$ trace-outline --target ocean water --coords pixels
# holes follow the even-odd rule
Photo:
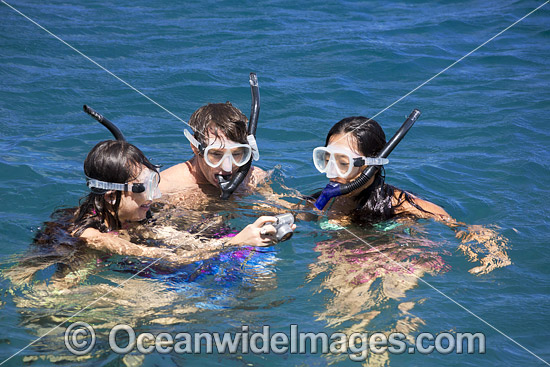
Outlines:
[[[486,353],[370,354],[365,364],[398,366],[481,365],[541,365],[550,363],[550,272],[548,264],[550,161],[550,5],[545,6],[394,105],[396,101],[540,5],[543,1],[383,1],[293,2],[289,1],[113,2],[89,3],[51,0],[8,3],[185,121],[201,104],[230,101],[248,115],[250,103],[249,71],[258,74],[262,104],[257,137],[261,152],[260,168],[275,171],[276,182],[309,194],[327,183],[311,162],[311,149],[322,144],[331,125],[345,117],[355,115],[375,116],[390,137],[414,107],[423,111],[420,120],[392,154],[386,172],[387,182],[441,205],[460,222],[492,227],[507,240],[510,265],[476,276],[467,271],[480,264],[468,261],[453,230],[428,220],[388,230],[352,228],[357,236],[373,245],[392,248],[390,259],[412,269],[423,281],[417,281],[387,259],[366,254],[370,247],[346,233],[323,230],[317,222],[302,221],[294,238],[252,256],[227,254],[183,272],[179,283],[176,274],[132,280],[121,289],[113,289],[130,275],[107,266],[68,291],[56,292],[41,286],[16,287],[6,279],[1,280],[0,317],[0,363],[109,290],[111,295],[81,312],[73,321],[86,321],[98,329],[98,344],[91,354],[75,359],[63,345],[63,325],[10,360],[4,365],[147,365],[356,365],[346,354],[294,353],[176,354],[119,355],[109,349],[106,331],[117,323],[132,325],[139,332],[238,332],[247,324],[253,332],[270,325],[272,332],[287,332],[295,323],[301,331],[335,333],[406,331],[406,334],[480,332],[486,336]],[[140,147],[154,162],[169,166],[190,158],[192,152],[182,133],[183,123],[1,2],[0,9],[0,256],[4,270],[12,266],[29,247],[37,230],[57,207],[73,207],[86,192],[82,169],[83,159],[94,144],[110,137],[107,131],[81,111],[85,103],[117,123],[129,141]],[[237,210],[230,224],[239,229],[263,211]],[[258,198],[254,196],[237,201],[243,208]]]

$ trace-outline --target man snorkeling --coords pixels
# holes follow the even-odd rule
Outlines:
[[[204,191],[209,191],[208,187],[221,189],[223,184],[230,180],[232,176],[236,174],[239,169],[249,163],[251,157],[256,154],[257,148],[249,143],[247,136],[247,117],[238,109],[229,102],[223,103],[208,104],[201,107],[192,114],[189,120],[189,124],[193,131],[193,135],[185,129],[185,136],[189,140],[194,156],[189,160],[171,167],[161,172],[160,190],[168,194],[191,188],[200,188]],[[246,175],[242,183],[244,187],[253,188],[266,177],[266,172],[260,168],[252,166]]]

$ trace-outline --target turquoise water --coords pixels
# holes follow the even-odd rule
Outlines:
[[[287,331],[292,323],[311,332],[389,331],[405,323],[413,336],[421,332],[483,332],[487,339],[487,354],[392,355],[371,365],[543,365],[542,361],[509,340],[503,333],[544,360],[550,361],[548,344],[550,321],[550,257],[545,251],[550,235],[548,206],[550,125],[550,4],[546,6],[375,118],[391,136],[414,107],[424,114],[392,156],[386,172],[388,182],[443,206],[453,217],[470,224],[495,225],[509,241],[511,265],[477,277],[467,271],[474,266],[457,247],[459,243],[450,229],[437,223],[423,222],[411,225],[413,232],[398,227],[387,232],[354,228],[356,235],[375,244],[412,243],[430,265],[422,278],[502,332],[494,330],[422,282],[390,296],[391,273],[370,283],[352,282],[344,275],[356,270],[363,275],[373,274],[360,242],[345,233],[323,231],[316,222],[301,222],[293,239],[256,256],[230,277],[215,277],[223,263],[239,268],[242,260],[214,259],[209,269],[193,281],[173,284],[173,279],[143,279],[80,314],[79,318],[107,331],[114,320],[130,324],[140,331],[239,331],[242,325],[271,326],[273,331]],[[351,1],[320,3],[229,1],[188,3],[125,1],[90,4],[68,0],[48,2],[29,1],[12,5],[186,121],[201,104],[229,100],[249,114],[248,72],[258,73],[262,101],[258,137],[261,153],[260,168],[275,169],[275,176],[288,186],[309,194],[327,183],[311,164],[311,149],[322,144],[330,126],[349,115],[374,115],[542,3],[531,1],[395,2]],[[91,146],[110,135],[81,111],[87,103],[117,123],[128,139],[155,161],[169,167],[192,156],[182,133],[182,123],[9,8],[0,3],[0,166],[1,170],[0,255],[6,267],[28,248],[36,231],[56,207],[75,205],[86,192],[81,165]],[[6,280],[2,280],[0,360],[6,359],[129,275],[106,268],[66,294],[53,294],[39,289],[14,287]],[[87,365],[267,365],[351,365],[347,356],[253,354],[188,356],[153,354],[131,361],[109,351],[104,337],[96,353],[80,363]],[[59,329],[6,364],[17,366],[24,360],[35,365],[51,365],[60,357],[60,364],[74,364],[62,343],[62,333]],[[230,223],[242,228],[251,218],[240,215]],[[242,199],[243,206],[256,199],[252,197]],[[259,215],[244,209],[237,214]]]

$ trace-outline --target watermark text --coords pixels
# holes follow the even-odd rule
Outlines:
[[[474,333],[457,333],[443,332],[438,334],[422,333],[416,335],[414,343],[409,342],[405,334],[399,332],[387,333],[341,333],[309,332],[299,331],[297,324],[290,324],[288,332],[271,332],[270,326],[263,326],[260,331],[251,331],[248,325],[242,325],[240,331],[220,333],[216,332],[162,332],[155,334],[148,332],[137,333],[130,325],[118,324],[110,330],[108,336],[109,347],[116,353],[125,354],[136,351],[143,354],[157,353],[164,354],[172,353],[181,354],[249,354],[287,354],[347,354],[352,361],[365,361],[369,353],[378,354],[386,353],[397,354],[429,354],[433,353],[448,354],[452,353],[461,354],[484,354],[486,349],[484,334],[480,332]],[[65,343],[68,350],[75,355],[84,355],[92,350],[97,339],[93,328],[86,323],[78,322],[69,326],[65,333]]]

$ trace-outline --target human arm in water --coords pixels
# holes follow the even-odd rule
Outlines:
[[[432,219],[443,222],[454,220],[444,209],[437,205],[426,200],[421,199],[409,193],[405,193],[397,189],[396,188],[392,200],[392,206],[394,209],[395,214],[402,215],[410,215],[419,218]],[[406,194],[410,200],[404,199]]]
[[[201,240],[198,236],[168,228],[161,229],[156,231],[157,239],[163,240],[169,244],[180,246],[185,243],[185,251],[174,252],[173,249],[167,248],[151,247],[135,244],[113,233],[105,233],[93,228],[87,228],[80,236],[90,248],[101,251],[115,254],[150,258],[154,259],[161,258],[166,261],[174,263],[187,263],[205,259],[213,256],[218,252],[226,247],[233,246],[247,246],[260,247],[271,246],[277,243],[275,236],[276,232],[275,227],[267,223],[276,221],[276,217],[266,216],[261,216],[253,223],[248,225],[235,236],[227,240]],[[297,227],[293,224],[292,229]]]
[[[100,251],[121,255],[144,257],[151,258],[164,258],[168,261],[175,260],[173,252],[166,249],[161,248],[138,245],[120,237],[114,233],[105,233],[93,228],[86,228],[80,236],[90,248]]]
[[[431,218],[445,224],[455,231],[455,236],[462,241],[459,248],[467,257],[472,262],[478,261],[482,264],[469,270],[471,274],[479,274],[488,273],[497,268],[506,266],[512,263],[506,252],[508,245],[508,239],[501,235],[493,229],[477,225],[469,225],[457,221],[453,218],[441,207],[428,201],[421,199],[411,195],[413,203],[406,201],[397,206],[396,214],[407,214],[422,218]],[[399,204],[397,193],[394,197],[394,203]]]
[[[267,223],[276,222],[277,218],[270,216],[261,216],[253,223],[248,225],[234,237],[225,244],[232,246],[237,245],[246,245],[258,247],[270,246],[277,243],[276,236],[276,230],[274,226]],[[296,227],[294,223],[291,227],[294,231]]]

